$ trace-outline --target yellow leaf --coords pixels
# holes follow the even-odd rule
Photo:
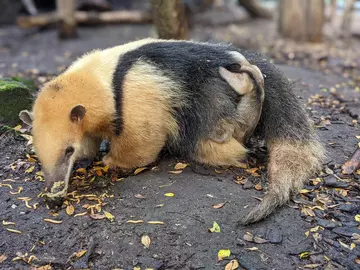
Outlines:
[[[224,259],[225,258],[229,257],[231,254],[231,252],[228,248],[228,250],[221,249],[223,250],[219,250],[218,253],[218,261],[220,261]]]
[[[32,264],[30,263],[34,260],[38,260],[38,258],[34,255],[32,255],[28,258],[27,263],[30,264]]]
[[[13,225],[17,224],[14,222],[10,222],[3,220],[2,223],[4,226]]]
[[[261,175],[256,172],[260,169],[258,168],[252,168],[250,169],[246,169],[246,173],[247,172],[252,175],[255,176],[259,176]]]
[[[49,219],[45,218],[44,221],[55,224],[60,224],[63,222],[61,220],[57,220]]]
[[[106,211],[104,211],[104,213],[107,219],[109,219],[112,223],[114,220],[114,216],[110,213]]]
[[[13,130],[18,131],[23,127],[20,125],[18,125],[14,127]]]
[[[302,189],[301,189],[299,193],[302,194],[304,194],[312,192],[312,190]]]
[[[303,207],[301,211],[303,213],[308,216],[314,217],[315,215],[314,211],[311,209],[307,207]]]
[[[36,166],[32,166],[30,167],[26,170],[25,171],[26,173],[30,173],[34,171],[35,167]]]
[[[174,174],[178,174],[182,173],[182,170],[178,170],[176,171],[169,171],[169,173]]]
[[[216,204],[212,206],[214,209],[218,209],[223,207],[227,202],[222,203]]]
[[[174,193],[165,193],[164,196],[170,197],[174,197]]]
[[[82,250],[80,251],[75,253],[75,255],[78,259],[79,258],[86,254],[87,250]]]
[[[179,163],[176,164],[174,168],[176,170],[181,170],[185,169],[188,165],[189,164],[179,162]]]
[[[306,231],[305,233],[306,237],[307,238],[308,238],[310,231]]]
[[[239,265],[238,261],[234,259],[235,260],[231,260],[225,267],[225,270],[234,270],[238,268],[239,266]]]
[[[129,220],[125,223],[133,224],[137,224],[142,223],[145,221],[141,220]]]
[[[14,192],[10,191],[9,193],[13,195],[15,195],[19,194],[23,191],[23,187],[21,185],[19,188],[18,186],[18,191]]]
[[[305,259],[309,257],[310,253],[311,252],[305,251],[307,252],[303,252],[299,254],[300,259]]]
[[[75,214],[74,217],[83,216],[89,213],[87,212],[83,212],[81,213]]]
[[[86,168],[80,168],[76,170],[76,172],[84,174],[87,172]]]
[[[346,248],[350,250],[352,250],[355,246],[356,248],[356,245],[352,243],[350,246],[346,244],[339,240],[338,240],[341,245]]]
[[[247,250],[252,251],[256,251],[259,249],[256,247],[252,247],[250,248],[246,248]]]
[[[360,222],[360,214],[356,214],[358,215],[355,215],[354,219],[356,220],[354,221]]]
[[[11,189],[13,189],[12,185],[10,184],[4,184],[0,183],[0,187],[7,187]]]
[[[257,184],[256,183],[255,188],[257,191],[261,191],[263,188],[261,184]]]
[[[18,230],[7,228],[5,228],[7,231],[19,234],[22,234],[22,232]]]
[[[149,221],[146,223],[150,224],[155,225],[164,225],[164,222],[160,221]]]
[[[216,232],[220,232],[220,227],[214,220],[213,225],[213,227],[208,229],[209,231],[213,233]]]
[[[147,167],[140,167],[142,168],[138,168],[134,171],[134,175],[136,175],[147,169]]]
[[[311,227],[310,232],[315,232],[319,230],[319,228],[322,228],[319,226],[317,226],[312,228]]]
[[[73,215],[75,210],[73,205],[69,204],[66,208],[66,212],[69,216]]]
[[[143,235],[141,239],[141,243],[147,248],[149,248],[151,241],[149,236],[147,235]]]

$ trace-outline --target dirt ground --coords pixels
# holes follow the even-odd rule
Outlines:
[[[326,58],[327,70],[311,69],[303,62],[295,63],[268,51],[286,76],[294,82],[296,92],[306,105],[318,129],[319,135],[328,151],[328,160],[321,175],[314,178],[295,199],[266,220],[247,227],[237,226],[237,221],[247,213],[264,193],[261,189],[266,187],[266,171],[262,167],[258,170],[230,169],[206,169],[193,163],[178,173],[174,173],[174,167],[180,160],[165,158],[156,166],[124,179],[106,179],[106,169],[99,163],[76,171],[67,202],[57,213],[47,208],[40,194],[43,188],[39,165],[22,131],[9,130],[0,134],[0,218],[3,222],[0,226],[0,269],[7,269],[139,269],[222,269],[234,258],[243,269],[360,269],[360,205],[359,186],[360,172],[346,176],[342,175],[340,167],[357,148],[360,133],[359,122],[359,66],[344,67],[342,59],[332,57]],[[153,27],[146,25],[79,28],[80,38],[76,40],[58,41],[55,30],[25,31],[10,27],[0,29],[1,44],[1,57],[0,72],[1,76],[24,75],[33,77],[40,84],[63,69],[81,54],[95,48],[103,48],[154,35]],[[211,26],[197,26],[192,32],[192,37],[198,40],[218,39],[224,32],[224,27]],[[218,262],[218,252],[222,249],[230,249],[231,256]],[[221,228],[221,233],[209,233],[215,220]],[[145,234],[152,240],[148,249],[141,241]],[[101,180],[91,181],[96,173],[105,175]],[[247,35],[248,47],[253,50],[251,35]],[[232,40],[241,39],[226,28]],[[212,206],[224,203],[218,210]],[[252,23],[245,23],[245,29]]]

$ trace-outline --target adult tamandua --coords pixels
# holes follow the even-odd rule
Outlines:
[[[234,136],[228,136],[223,140],[215,135],[215,140],[211,139],[217,127],[231,123],[232,126],[239,117],[238,113],[239,95],[230,85],[232,80],[226,78],[219,68],[223,67],[231,72],[231,68],[238,62],[234,54],[239,51],[249,62],[258,67],[265,76],[265,98],[263,103],[261,116],[255,132],[265,139],[270,153],[269,164],[269,191],[258,206],[242,221],[246,223],[255,222],[267,216],[278,206],[287,202],[291,193],[299,189],[308,178],[320,168],[324,152],[323,148],[310,125],[310,121],[295,95],[289,82],[276,68],[260,55],[240,50],[229,45],[147,39],[108,49],[94,51],[84,56],[73,64],[61,75],[46,85],[37,98],[33,108],[33,115],[23,111],[21,118],[29,123],[33,117],[33,138],[35,148],[41,162],[47,184],[63,185],[65,192],[73,163],[77,158],[95,155],[100,139],[108,139],[111,144],[110,153],[104,158],[105,162],[125,168],[130,168],[147,165],[155,160],[160,150],[166,146],[174,155],[210,165],[234,165],[246,156],[246,147],[235,138],[238,127],[234,127]]]

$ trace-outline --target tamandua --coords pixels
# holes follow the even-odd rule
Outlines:
[[[60,196],[65,195],[72,167],[77,158],[95,155],[101,140],[106,139],[110,141],[110,152],[104,158],[104,162],[123,168],[133,168],[147,165],[155,160],[162,149],[166,148],[176,156],[197,162],[216,166],[235,165],[246,156],[247,150],[243,141],[252,135],[252,129],[256,127],[254,134],[265,139],[269,150],[269,190],[259,205],[241,221],[245,224],[255,222],[266,217],[277,207],[287,202],[291,193],[299,189],[305,181],[321,167],[324,150],[313,129],[309,119],[292,90],[292,86],[282,73],[263,56],[238,49],[230,45],[169,40],[145,39],[103,50],[95,50],[76,61],[62,74],[43,87],[35,102],[32,113],[22,112],[19,116],[26,122],[32,122],[34,146],[41,162],[45,179],[53,194]],[[241,118],[253,108],[240,98],[236,85],[247,85],[246,79],[234,73],[233,67],[240,64],[239,58],[244,57],[251,65],[247,67],[254,71],[256,66],[265,75],[262,95],[255,95],[257,102],[250,99],[262,113],[246,119]],[[250,72],[255,93],[261,93],[262,86],[256,73]],[[217,134],[216,130],[226,130]]]

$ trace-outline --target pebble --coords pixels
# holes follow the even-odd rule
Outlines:
[[[350,237],[355,233],[360,234],[360,230],[355,227],[339,227],[332,230],[332,231],[339,235]]]
[[[348,183],[344,182],[338,181],[336,177],[332,175],[331,175],[324,178],[324,186],[329,187],[337,188],[341,188],[348,187],[349,185]]]
[[[333,222],[329,221],[325,219],[316,218],[316,220],[318,224],[319,225],[327,229],[333,229],[341,225],[341,223]]]
[[[283,237],[280,230],[276,228],[271,228],[266,234],[266,240],[273,244],[278,244],[282,242],[283,238]]]
[[[339,210],[346,212],[352,213],[353,212],[360,209],[360,205],[352,204],[343,204],[339,206],[338,209]]]

